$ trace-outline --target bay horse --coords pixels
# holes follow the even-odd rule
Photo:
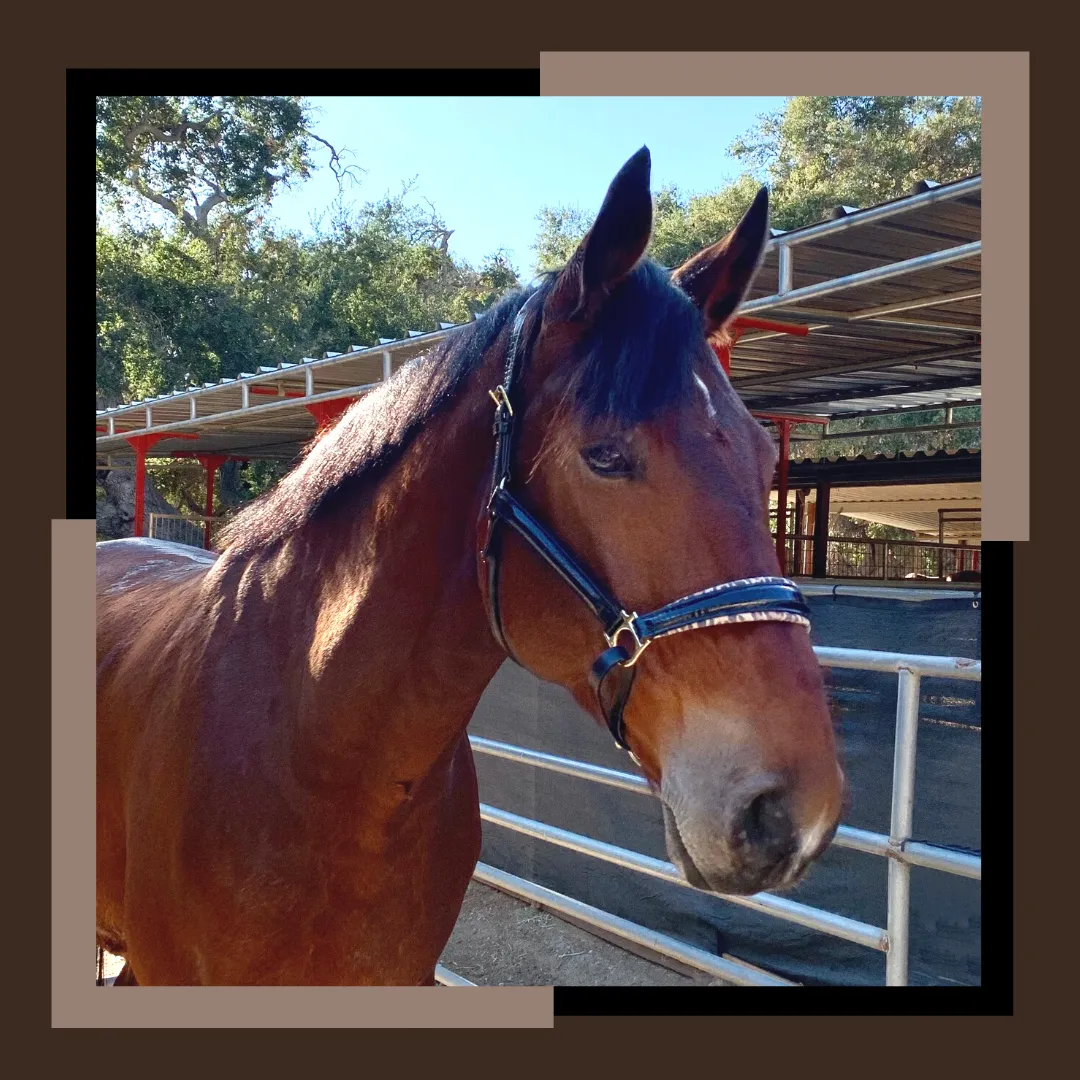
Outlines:
[[[777,452],[735,394],[709,344],[733,318],[760,264],[768,232],[764,188],[735,230],[670,274],[643,256],[653,227],[649,152],[644,146],[615,177],[592,227],[565,268],[506,298],[354,404],[278,485],[235,517],[216,554],[142,538],[105,542],[97,547],[97,941],[127,961],[118,984],[430,985],[481,850],[477,783],[466,728],[481,694],[508,654],[540,678],[563,685],[632,752],[662,802],[669,854],[693,885],[743,895],[797,881],[836,831],[844,784],[822,681],[798,591],[778,571],[765,517]]]

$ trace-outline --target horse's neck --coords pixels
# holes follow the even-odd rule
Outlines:
[[[320,771],[343,780],[356,770],[370,776],[375,768],[402,781],[422,776],[456,744],[486,686],[504,658],[491,634],[479,591],[476,567],[477,522],[485,499],[492,451],[489,408],[476,402],[477,393],[466,393],[463,400],[431,419],[360,507],[338,511],[332,521],[315,521],[296,540],[305,551],[333,549],[312,564],[292,602],[307,631],[299,636],[305,674],[298,729]],[[291,591],[284,578],[277,594],[284,602]],[[469,384],[483,396],[482,380],[474,375]]]

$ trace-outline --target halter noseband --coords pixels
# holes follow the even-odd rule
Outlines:
[[[489,393],[495,403],[494,433],[496,441],[492,487],[488,504],[488,532],[482,555],[488,569],[486,605],[493,635],[511,659],[520,664],[507,640],[502,623],[499,601],[501,553],[500,522],[515,530],[538,555],[551,566],[589,608],[601,624],[608,647],[594,662],[589,676],[601,712],[617,745],[638,761],[627,743],[623,715],[631,689],[638,659],[652,641],[676,633],[716,625],[768,621],[792,623],[810,627],[809,610],[797,586],[789,578],[772,576],[747,578],[723,583],[681,598],[644,615],[626,611],[618,601],[606,593],[581,564],[508,490],[514,441],[515,418],[511,397],[520,354],[529,355],[540,321],[536,321],[524,350],[520,339],[527,316],[538,303],[540,292],[534,292],[520,309],[513,324],[502,383]],[[603,691],[607,679],[615,674],[615,691],[605,707]]]

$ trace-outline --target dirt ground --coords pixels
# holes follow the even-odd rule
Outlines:
[[[553,914],[490,887],[472,881],[455,929],[440,962],[455,974],[479,985],[609,986],[725,985],[705,974],[687,969],[676,970],[645,959]],[[122,958],[105,955],[105,979],[114,978],[123,966]]]
[[[472,881],[454,931],[440,962],[454,973],[480,985],[564,985],[569,986],[724,985],[703,972],[678,972],[627,951],[557,916],[485,885]]]

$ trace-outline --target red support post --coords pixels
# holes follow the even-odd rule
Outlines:
[[[249,386],[249,392],[253,394],[289,398],[301,398],[307,396],[303,391],[283,391],[279,392],[276,388],[257,386]]]
[[[786,559],[786,521],[788,480],[789,434],[793,422],[788,419],[776,420],[780,435],[780,444],[778,469],[776,548],[782,576],[787,574]]]
[[[179,434],[175,432],[151,433],[126,437],[126,441],[133,446],[136,456],[134,503],[134,536],[139,537],[144,535],[145,484],[146,480],[145,465],[147,453],[158,441],[173,438],[198,438],[193,434]]]
[[[711,343],[713,350],[717,357],[726,375],[730,376],[730,344],[720,344],[715,341]]]
[[[204,525],[204,548],[209,551],[211,547],[211,521],[213,514],[213,504],[215,473],[220,466],[229,459],[229,455],[198,454],[197,457],[206,472],[207,493],[206,498],[206,519]]]
[[[321,434],[326,430],[358,399],[354,397],[344,397],[305,404],[305,407],[315,419],[318,427],[318,433]]]
[[[809,332],[809,327],[805,325],[793,324],[755,317],[743,316],[738,316],[732,325],[737,332],[746,329],[756,329],[800,336],[807,336]]]
[[[729,340],[721,343],[714,339],[710,341],[711,346],[719,361],[726,375],[730,376],[730,361],[731,349],[737,342],[741,333],[741,328],[738,324],[740,320],[736,320],[729,329]]]

